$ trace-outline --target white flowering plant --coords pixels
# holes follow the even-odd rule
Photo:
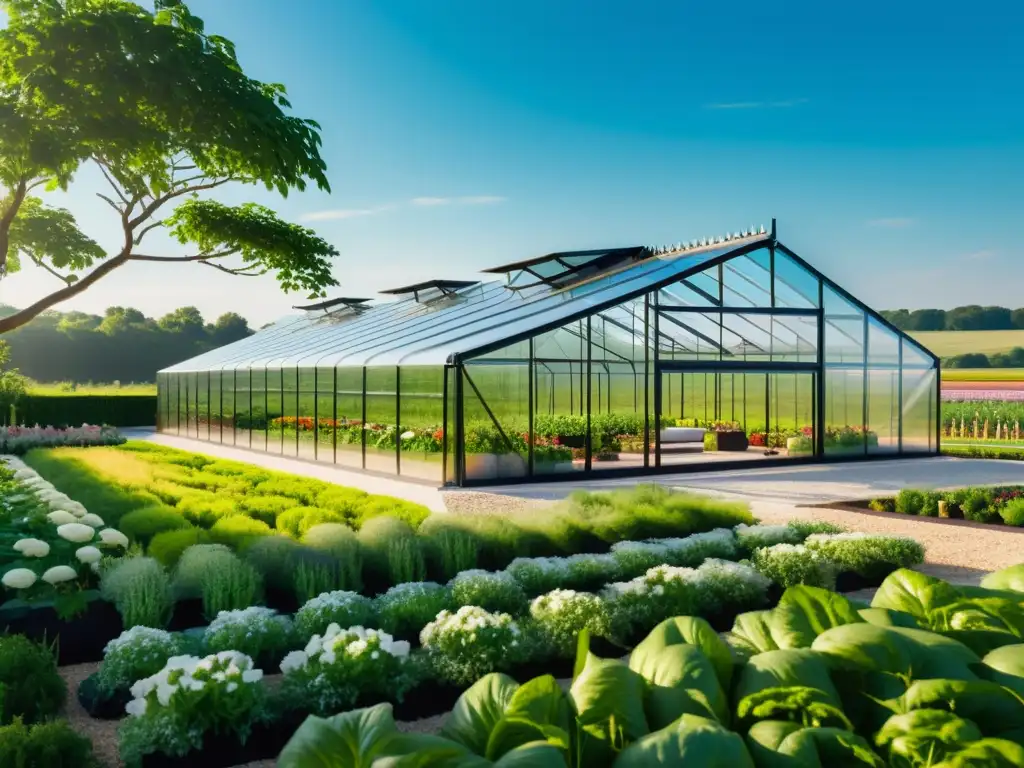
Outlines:
[[[565,588],[580,589],[595,588],[615,580],[620,577],[620,569],[619,562],[612,553],[606,554],[577,554],[565,558],[566,564],[566,577]]]
[[[269,720],[261,669],[255,669],[249,656],[231,650],[202,658],[191,656],[173,656],[158,673],[134,683],[131,688],[132,701],[127,704],[126,711],[130,716],[119,728],[119,753],[125,764],[138,764],[143,756],[157,752],[173,757],[183,757],[191,751],[201,749],[204,735],[209,732],[230,733],[245,741],[255,724]]]
[[[787,524],[765,525],[760,524],[752,525],[740,524],[734,530],[736,538],[741,546],[748,552],[758,549],[773,546],[777,544],[798,544],[802,542],[804,537],[797,529]]]
[[[206,628],[203,635],[203,644],[208,654],[230,650],[241,652],[253,658],[279,657],[295,642],[295,632],[291,618],[278,614],[275,610],[261,606],[251,606],[245,609],[220,611],[214,619]]]
[[[478,569],[462,571],[449,582],[453,602],[455,606],[478,606],[486,610],[518,614],[524,611],[528,604],[527,594],[510,574],[504,571],[490,572]]]
[[[164,668],[168,659],[180,653],[184,644],[181,636],[164,630],[141,626],[137,626],[125,631],[106,645],[103,661],[97,674],[97,682],[101,690],[109,694],[114,691],[128,689],[137,681],[154,675]]]
[[[332,623],[341,626],[363,626],[371,624],[374,616],[374,604],[369,598],[352,591],[337,590],[323,593],[309,600],[300,607],[294,617],[296,632],[304,641],[316,634],[323,634]]]
[[[490,672],[508,669],[529,657],[532,643],[527,642],[517,622],[508,613],[491,613],[477,606],[463,606],[453,613],[446,610],[438,614],[435,620],[425,626],[420,635],[420,643],[425,652],[432,671],[441,680],[456,685],[467,685]]]
[[[578,634],[586,628],[592,636],[609,637],[610,633],[609,615],[605,602],[595,594],[570,590],[557,589],[535,598],[530,605],[530,615],[545,646],[558,657],[571,658],[575,656]]]
[[[423,627],[431,621],[442,611],[451,606],[451,592],[446,586],[433,582],[408,582],[393,587],[373,601],[379,627],[396,637],[417,637]]]
[[[89,425],[84,424],[80,427],[58,428],[50,426],[16,426],[0,427],[0,453],[20,455],[37,448],[65,446],[85,447],[90,446],[111,446],[123,444],[127,440],[115,428]]]
[[[288,706],[324,716],[350,709],[359,701],[401,701],[405,693],[419,681],[421,668],[410,658],[410,643],[397,641],[389,634],[360,626],[343,629],[337,624],[331,624],[322,635],[313,635],[303,650],[292,651],[282,661],[280,670],[285,674],[280,693]]]
[[[801,584],[829,589],[834,589],[838,570],[835,563],[824,556],[819,549],[802,544],[777,544],[773,546],[756,549],[751,555],[750,561],[755,569],[763,575],[784,588]]]
[[[806,547],[832,563],[837,572],[852,572],[873,581],[879,580],[898,568],[909,568],[924,561],[925,551],[923,546],[915,540],[905,537],[867,534],[863,533],[818,533],[808,536],[805,542]]]

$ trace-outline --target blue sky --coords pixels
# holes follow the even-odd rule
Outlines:
[[[231,190],[225,199],[269,203],[287,218],[304,221],[337,246],[338,295],[364,296],[418,279],[473,276],[476,269],[558,250],[667,242],[778,222],[781,239],[864,301],[878,308],[944,306],[968,303],[1023,305],[1024,262],[1018,240],[1024,201],[1024,48],[1017,40],[1024,10],[1011,1],[978,0],[953,12],[933,3],[865,0],[853,5],[800,1],[703,3],[520,0],[512,2],[393,0],[191,0],[209,30],[232,38],[250,75],[287,85],[296,113],[321,122],[333,194],[297,193],[283,201],[253,187]],[[194,265],[134,264],[59,308],[99,312],[111,304],[130,304],[156,315],[192,303],[209,316],[236,310],[259,325],[285,313],[303,297],[282,295],[273,279],[231,278]],[[103,243],[116,243],[118,226],[94,195],[97,179],[84,171],[68,194],[53,197],[78,215],[83,228]],[[23,304],[57,286],[51,277],[29,270],[4,282],[0,301]]]

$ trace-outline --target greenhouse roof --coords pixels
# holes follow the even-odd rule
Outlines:
[[[170,367],[161,373],[175,373],[256,368],[427,365],[454,364],[608,309],[775,242],[771,234],[758,233],[713,243],[680,245],[670,249],[631,248],[556,254],[487,270],[507,275],[507,281],[482,282],[431,281],[395,291],[401,298],[373,305],[361,304],[358,311],[326,312],[332,302],[311,305],[304,315],[289,316],[247,338]],[[429,302],[423,298],[422,288],[444,286]]]

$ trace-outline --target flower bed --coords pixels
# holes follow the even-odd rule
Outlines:
[[[37,425],[33,427],[21,426],[0,427],[0,454],[20,455],[37,448],[48,448],[65,446],[80,447],[121,445],[127,441],[115,428],[94,426],[84,424],[80,427],[70,428],[41,427]]]
[[[344,737],[347,761],[366,765],[376,753],[426,764],[443,759],[468,764],[483,760],[553,768],[590,768],[688,765],[752,767],[773,765],[922,766],[953,768],[1024,765],[1020,725],[1024,720],[1024,661],[1018,644],[1024,629],[1024,565],[988,576],[981,588],[961,589],[912,571],[896,571],[885,580],[869,607],[822,589],[802,586],[788,589],[774,610],[743,614],[723,640],[702,618],[676,616],[657,625],[624,661],[600,658],[582,646],[568,692],[550,674],[520,685],[504,674],[485,674],[460,697],[438,736],[398,735],[389,704],[342,713],[326,721],[312,716],[296,732],[279,757],[280,768],[298,768],[342,759],[339,745]]]
[[[909,489],[902,490],[894,497],[882,497],[873,499],[866,503],[868,508],[874,511],[929,517],[940,517],[952,519],[965,519],[976,523],[1001,524],[1013,527],[1024,527],[1024,485],[1003,487],[972,487],[949,491],[936,491]]]

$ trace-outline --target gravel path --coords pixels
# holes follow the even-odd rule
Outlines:
[[[500,515],[551,505],[556,502],[545,500],[531,499],[483,492],[463,491],[445,491],[441,493],[446,509],[450,512],[461,514]]]

